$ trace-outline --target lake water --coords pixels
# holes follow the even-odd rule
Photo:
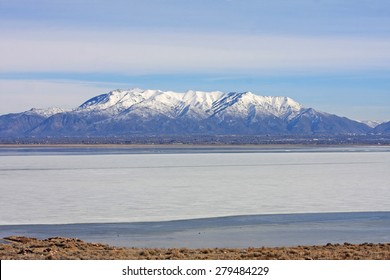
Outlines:
[[[390,147],[343,147],[339,148],[204,148],[186,148],[174,149],[144,148],[109,149],[101,148],[39,148],[0,148],[0,225],[39,224],[97,223],[163,221],[226,216],[264,214],[298,213],[390,211]]]

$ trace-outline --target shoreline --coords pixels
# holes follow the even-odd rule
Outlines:
[[[8,243],[4,244],[0,243],[0,259],[3,260],[390,260],[390,243],[383,243],[375,244],[371,243],[355,244],[346,243],[342,244],[333,244],[329,243],[323,246],[303,246],[268,248],[264,247],[258,248],[250,247],[241,249],[225,248],[202,248],[198,249],[180,248],[131,248],[115,247],[98,243],[88,243],[81,240],[73,238],[53,237],[42,240],[33,238],[17,236],[12,236],[5,239]]]
[[[121,148],[171,148],[214,148],[218,147],[225,148],[266,148],[295,147],[299,148],[306,147],[373,147],[390,147],[390,144],[364,143],[333,143],[335,144],[327,143],[257,143],[206,143],[165,143],[161,144],[153,143],[112,143],[71,143],[0,143],[0,148],[19,147],[56,147],[60,148],[73,147],[82,147]]]
[[[125,155],[136,154],[217,154],[222,153],[226,154],[259,153],[312,153],[355,152],[364,153],[382,152],[386,153],[390,152],[390,145],[348,144],[253,144],[210,144],[206,143],[204,144],[0,144],[0,156],[17,156],[21,155],[25,156],[42,155],[116,155],[121,154]]]

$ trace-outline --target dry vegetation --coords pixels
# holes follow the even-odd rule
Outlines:
[[[42,240],[33,238],[12,236],[3,239],[9,242],[8,244],[0,244],[0,259],[4,260],[9,259],[23,259],[27,260],[46,259],[83,259],[87,260],[98,259],[104,260],[113,259],[119,260],[120,259],[134,260],[145,259],[176,259],[199,260],[208,259],[221,260],[232,259],[236,260],[241,259],[246,259],[251,260],[258,259],[267,260],[308,259],[342,260],[351,259],[361,259],[390,260],[390,243],[382,244],[376,244],[368,243],[356,245],[347,243],[341,244],[328,244],[324,246],[305,246],[270,248],[254,248],[238,249],[220,248],[194,249],[182,248],[164,249],[142,248],[126,248],[114,247],[102,244],[88,243],[78,239],[70,238],[55,237]]]

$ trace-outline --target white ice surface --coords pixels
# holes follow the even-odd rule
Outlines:
[[[350,152],[308,153],[226,153],[190,154],[67,155],[0,156],[0,224],[21,224],[156,221],[237,215],[276,213],[304,213],[360,211],[390,211],[390,152]]]

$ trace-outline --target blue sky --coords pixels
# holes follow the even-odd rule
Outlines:
[[[170,0],[113,0],[109,1],[43,0],[0,0],[0,114],[23,111],[36,107],[57,106],[71,108],[77,106],[90,97],[115,89],[136,87],[178,91],[195,90],[248,91],[263,95],[288,96],[306,106],[360,120],[390,120],[390,2],[385,0],[301,0],[294,1],[284,0],[244,1],[234,0],[192,1]]]

